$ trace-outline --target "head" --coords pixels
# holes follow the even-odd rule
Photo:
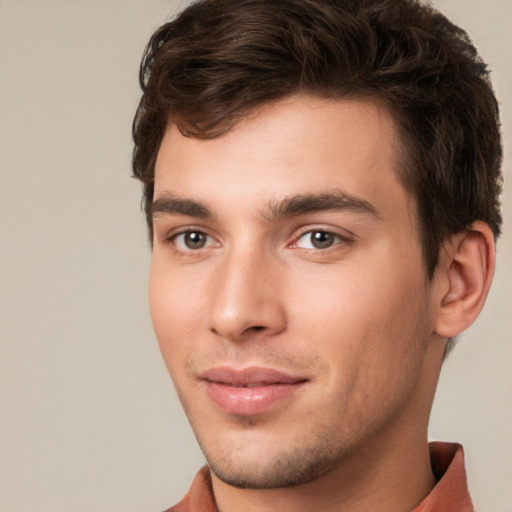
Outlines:
[[[469,324],[483,304],[492,271],[470,272],[465,262],[493,260],[488,249],[500,229],[499,201],[501,152],[497,106],[484,65],[464,32],[426,5],[415,1],[381,0],[340,1],[328,0],[212,0],[192,4],[175,20],[161,27],[150,40],[141,69],[143,95],[134,122],[134,173],[144,184],[144,201],[153,247],[150,293],[152,316],[160,346],[187,414],[215,474],[232,485],[253,487],[283,487],[315,480],[363,451],[386,460],[381,449],[397,439],[413,439],[425,432],[445,341]]]

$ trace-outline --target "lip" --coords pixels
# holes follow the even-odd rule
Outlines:
[[[252,367],[238,370],[228,367],[216,367],[206,371],[201,375],[206,387],[206,393],[213,403],[227,413],[247,416],[261,414],[270,410],[289,399],[298,392],[308,379],[300,376],[296,376],[274,369],[259,367]]]

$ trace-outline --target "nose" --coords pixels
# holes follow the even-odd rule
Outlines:
[[[271,256],[265,256],[255,251],[244,251],[237,254],[233,252],[224,259],[217,268],[211,302],[210,330],[222,338],[234,341],[242,341],[254,337],[264,338],[278,334],[285,330],[287,321],[286,314],[285,302],[281,285],[282,275]]]

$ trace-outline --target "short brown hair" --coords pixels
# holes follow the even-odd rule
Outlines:
[[[392,112],[400,132],[404,156],[399,174],[403,184],[416,200],[420,233],[428,277],[432,277],[438,262],[440,246],[448,235],[466,230],[474,220],[486,221],[496,236],[500,233],[501,145],[498,106],[490,83],[488,70],[465,32],[427,4],[416,0],[201,0],[189,6],[174,20],[165,24],[154,33],[146,48],[140,70],[140,81],[143,93],[133,124],[133,173],[144,183],[144,204],[151,236],[152,232],[151,207],[154,189],[154,170],[157,153],[168,123],[175,123],[186,136],[211,139],[227,131],[243,116],[258,107],[293,94],[307,94],[329,99],[364,98],[384,102]]]

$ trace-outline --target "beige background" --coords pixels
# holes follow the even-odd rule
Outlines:
[[[130,123],[139,96],[137,71],[140,55],[149,35],[177,6],[170,0],[0,0],[0,245],[0,512],[156,512],[173,504],[183,494],[202,459],[174,395],[151,331],[146,302],[146,278],[149,256],[143,218],[139,210],[139,185],[130,178]],[[510,153],[512,129],[511,0],[439,0],[435,3],[470,32],[494,71],[496,89],[502,103],[507,155],[506,170],[508,181],[504,196],[505,234],[499,244],[500,257],[495,284],[484,313],[451,356],[444,369],[431,425],[431,438],[463,441],[466,448],[470,485],[479,511],[512,512],[512,337],[512,198]]]

